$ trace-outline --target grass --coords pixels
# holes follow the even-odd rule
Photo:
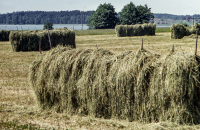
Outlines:
[[[162,28],[156,28],[156,32],[155,30],[156,33],[163,32],[170,32],[170,27],[166,27]]]
[[[65,113],[57,113],[47,110],[43,111],[38,108],[32,88],[29,85],[27,76],[30,65],[35,58],[41,54],[38,52],[13,52],[9,41],[5,42],[0,42],[0,129],[15,129],[15,126],[24,127],[28,130],[27,126],[35,127],[35,129],[68,129],[72,130],[77,129],[118,129],[164,129],[178,129],[182,130],[191,129],[200,129],[200,125],[181,125],[169,122],[162,122],[146,124],[137,121],[131,122],[124,120],[111,119],[109,120],[98,118],[87,117],[66,115]],[[142,39],[143,37],[144,44],[144,48],[149,50],[154,51],[162,55],[168,54],[171,50],[173,43],[175,51],[179,51],[183,52],[190,51],[194,53],[195,49],[195,43],[196,39],[189,38],[177,39],[170,39],[170,33],[158,33],[154,36],[147,36],[125,37],[116,37],[116,34],[105,35],[107,32],[107,30],[100,30],[103,35],[87,35],[81,34],[76,36],[76,42],[77,48],[91,48],[95,49],[96,45],[100,48],[108,49],[114,52],[119,52],[127,50],[136,50],[141,47]],[[200,54],[200,46],[198,46],[198,50],[197,54]],[[46,53],[44,50],[42,54]]]

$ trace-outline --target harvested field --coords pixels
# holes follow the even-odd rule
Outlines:
[[[189,125],[176,123],[177,122],[163,121],[155,123],[143,123],[138,121],[128,122],[128,120],[113,119],[94,118],[90,116],[71,115],[66,113],[59,113],[49,110],[45,110],[39,109],[34,95],[34,91],[28,83],[28,75],[29,67],[36,58],[40,56],[40,52],[13,52],[9,42],[0,42],[0,96],[0,118],[0,128],[11,129],[16,125],[30,126],[39,128],[72,129],[106,129],[110,130],[115,129],[144,129],[142,130],[151,129],[178,129],[176,130],[185,129],[200,129],[200,125],[198,124],[194,125],[194,124]],[[180,63],[185,56],[185,54],[189,53],[194,54],[195,46],[195,39],[190,38],[178,39],[171,39],[171,33],[156,33],[155,36],[118,37],[117,38],[115,34],[111,35],[92,35],[76,36],[76,45],[77,49],[96,49],[96,44],[100,50],[101,49],[107,50],[113,53],[113,54],[128,51],[136,52],[141,46],[142,37],[144,41],[144,49],[157,53],[163,57],[168,56],[174,43],[175,48],[175,54],[180,53],[181,57]],[[42,53],[43,57],[49,51],[43,51]],[[200,46],[198,46],[198,50],[197,54],[200,55]],[[173,54],[170,58],[174,58]],[[170,66],[167,63],[166,66]]]

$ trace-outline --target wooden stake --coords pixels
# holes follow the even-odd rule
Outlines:
[[[41,41],[39,41],[39,49],[41,55]]]
[[[172,52],[174,52],[174,43],[172,47]]]
[[[198,28],[196,32],[197,33],[196,38],[196,42],[195,53],[195,57],[197,54],[197,49],[198,37]]]
[[[98,49],[97,43],[96,45],[97,49]]]
[[[49,28],[48,30],[48,37],[49,37],[50,49],[52,49],[51,38],[50,40]]]
[[[141,51],[143,48],[143,37],[142,40]]]

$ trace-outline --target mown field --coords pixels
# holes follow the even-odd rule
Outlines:
[[[0,42],[0,129],[67,129],[71,130],[80,129],[107,129],[111,130],[118,129],[159,129],[163,130],[168,129],[200,129],[200,125],[182,125],[174,123],[168,122],[162,122],[146,124],[137,121],[129,122],[125,120],[93,118],[88,116],[85,117],[81,116],[74,116],[68,115],[64,113],[56,113],[49,110],[44,111],[39,109],[37,105],[33,91],[29,84],[28,79],[29,67],[35,58],[41,54],[39,52],[13,52],[9,40],[4,42]],[[170,53],[173,43],[174,45],[175,51],[191,52],[195,53],[195,43],[196,39],[186,37],[182,39],[171,39],[169,29],[168,27],[165,31],[155,31],[157,32],[155,36],[146,36],[124,37],[116,37],[114,30],[102,30],[100,31],[96,30],[96,33],[94,30],[88,31],[82,31],[76,32],[76,44],[77,48],[87,48],[96,49],[96,47],[101,48],[107,49],[117,53],[118,52],[129,50],[133,50],[135,51],[141,47],[142,39],[143,37],[144,44],[144,48],[155,52],[164,55]],[[198,50],[197,54],[200,54],[200,48],[198,45]],[[45,54],[44,50],[42,54]]]

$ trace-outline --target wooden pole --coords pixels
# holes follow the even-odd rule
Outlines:
[[[195,53],[195,57],[197,54],[197,49],[198,37],[198,30],[199,32],[198,28],[196,32],[197,33],[196,38],[196,42]]]
[[[141,51],[143,48],[143,37],[142,40]]]
[[[172,47],[172,52],[174,52],[174,43]]]
[[[41,55],[41,41],[39,41],[39,49]]]
[[[51,38],[50,40],[49,28],[48,30],[48,37],[49,37],[50,49],[52,49]]]
[[[97,43],[96,45],[97,49],[98,49]]]

